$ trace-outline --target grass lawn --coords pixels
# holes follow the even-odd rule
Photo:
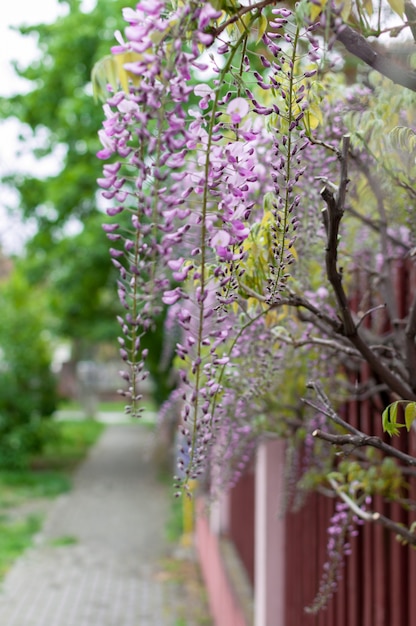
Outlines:
[[[99,402],[97,405],[97,410],[101,412],[124,412],[125,403],[121,400],[115,400],[117,401]],[[62,410],[75,411],[83,410],[81,403],[75,400],[60,400],[59,403],[58,409]]]
[[[42,454],[31,459],[30,470],[0,470],[0,580],[18,556],[31,545],[34,535],[40,531],[43,519],[42,502],[55,497],[71,489],[71,472],[85,456],[89,448],[98,438],[106,426],[93,420],[56,422],[56,431]]]

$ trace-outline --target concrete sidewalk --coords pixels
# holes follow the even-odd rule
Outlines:
[[[173,626],[192,625],[185,614],[184,597],[178,582],[164,572],[163,560],[169,553],[164,530],[169,508],[169,491],[157,481],[152,461],[153,435],[149,429],[133,424],[114,424],[108,426],[102,437],[75,475],[73,491],[53,502],[37,546],[28,551],[15,565],[6,578],[0,592],[0,626]]]

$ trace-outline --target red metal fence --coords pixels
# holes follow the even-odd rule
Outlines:
[[[367,524],[361,529],[358,537],[352,540],[352,554],[345,559],[345,565],[336,595],[325,610],[314,616],[305,613],[304,607],[310,605],[318,590],[324,564],[327,560],[326,547],[328,539],[327,529],[334,505],[330,499],[314,494],[299,513],[287,515],[286,532],[286,622],[288,626],[300,624],[304,626],[409,626],[416,623],[416,551],[399,543],[393,534],[378,524]],[[380,497],[372,503],[372,509],[408,526],[416,519],[415,512],[404,512],[397,504],[382,502]],[[416,452],[414,436],[408,451]],[[377,434],[376,424],[372,432]],[[416,495],[414,487],[412,496]]]
[[[305,612],[305,607],[311,604],[318,590],[327,556],[328,526],[335,504],[334,500],[317,494],[311,494],[300,512],[287,514],[285,529],[285,553],[275,556],[285,561],[285,626],[411,626],[416,623],[416,550],[397,541],[393,533],[377,523],[367,523],[361,527],[359,535],[351,540],[352,552],[345,560],[337,592],[325,610],[313,616]],[[230,512],[229,537],[234,543],[252,583],[256,585],[254,569],[255,552],[254,539],[254,477],[249,474],[244,477],[230,495]],[[391,439],[382,433],[381,416],[387,397],[348,402],[341,410],[343,418],[352,425],[366,433],[381,437],[405,452],[416,455],[416,434],[403,432],[400,438]],[[399,318],[404,319],[411,303],[411,294],[416,293],[416,273],[414,265],[402,263],[396,266],[395,287]],[[416,519],[416,511],[410,508],[407,512],[395,502],[388,502],[377,496],[371,504],[371,509],[409,527]],[[209,577],[209,560],[214,559],[216,573],[211,578],[218,581],[223,591],[226,586],[220,575],[220,557],[216,546],[210,544],[208,527],[201,526],[200,546],[205,544],[205,571]],[[378,331],[387,332],[388,328],[378,313],[365,319],[365,325]],[[365,365],[353,376],[361,383],[369,380],[369,368]],[[409,498],[416,502],[416,478],[409,477]],[[366,310],[375,304],[370,292],[366,289]],[[218,624],[248,624],[241,618],[229,622],[219,621]],[[361,296],[357,294],[356,303],[358,307]],[[224,618],[224,613],[218,604],[218,611]],[[266,626],[275,626],[272,619]]]
[[[342,579],[339,583],[338,591],[325,610],[314,616],[305,614],[304,607],[310,604],[318,590],[324,564],[327,559],[326,552],[328,522],[333,512],[334,503],[322,496],[313,495],[299,513],[287,515],[286,566],[286,626],[409,626],[416,623],[416,550],[400,544],[392,533],[376,523],[363,525],[358,537],[352,540],[352,555],[346,558]],[[366,433],[381,437],[403,451],[411,454],[416,452],[416,434],[403,432],[400,438],[391,439],[382,433],[381,416],[386,400],[386,395],[382,400],[378,397],[359,401],[352,401],[343,407],[342,416],[348,423]],[[411,297],[415,292],[416,271],[411,263],[397,263],[395,270],[395,294],[399,319],[404,319],[411,303]],[[416,519],[415,510],[406,511],[397,504],[384,501],[377,496],[371,504],[371,509],[409,527]],[[379,314],[365,318],[366,327],[387,333],[389,329],[384,318]],[[359,383],[369,381],[368,365],[363,365],[358,375]],[[366,289],[367,309],[377,303],[377,295]],[[410,496],[416,500],[416,479],[409,478]],[[361,294],[357,294],[355,305],[359,305]]]

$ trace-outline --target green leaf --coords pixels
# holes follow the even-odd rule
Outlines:
[[[258,35],[257,44],[261,41],[263,36],[266,32],[268,28],[268,20],[264,14],[261,14],[259,22]]]
[[[394,148],[405,152],[414,153],[416,150],[416,134],[414,130],[408,127],[402,126],[397,126],[391,130],[389,134],[391,143]]]
[[[373,13],[373,4],[372,0],[364,0],[362,4],[365,11],[368,15],[369,16],[371,16]]]
[[[411,402],[400,400],[398,400],[386,407],[382,414],[382,423],[383,431],[388,433],[391,436],[399,434],[399,429],[405,427],[409,432],[413,423],[416,419],[416,402]],[[398,408],[401,403],[406,405],[404,410],[405,424],[397,423]]]
[[[403,425],[397,423],[397,419],[398,407],[401,401],[397,401],[386,407],[382,414],[382,423],[383,431],[388,433],[390,436],[399,435],[399,428],[403,426]]]
[[[108,55],[99,60],[93,67],[91,75],[94,99],[105,102],[108,97],[107,85],[110,85],[115,92],[120,87],[124,92],[128,93],[129,89],[129,81],[136,85],[140,82],[139,77],[133,75],[124,68],[124,65],[141,59],[142,55],[130,51],[115,55]]]
[[[412,425],[416,418],[416,402],[409,402],[405,408],[405,424],[408,432],[409,431],[410,431]]]
[[[348,21],[348,19],[350,15],[352,7],[352,0],[342,0],[341,2],[337,1],[335,3],[335,7],[336,5],[337,9],[341,9],[341,16],[344,21]]]

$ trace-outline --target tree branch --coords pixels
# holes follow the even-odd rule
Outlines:
[[[301,399],[306,405],[310,406],[319,412],[321,412],[335,423],[343,428],[352,434],[360,437],[365,435],[362,432],[351,425],[341,418],[331,406],[327,397],[318,383],[312,382],[308,382],[307,387],[314,390],[316,394],[321,401],[322,405],[317,404],[306,398]]]
[[[342,352],[347,355],[358,358],[361,356],[360,353],[349,345],[344,345],[338,341],[334,340],[311,336],[304,340],[298,340],[291,337],[276,333],[276,338],[285,343],[294,347],[295,348],[312,345],[318,345],[338,352]]]
[[[364,511],[348,494],[343,491],[337,483],[333,479],[329,478],[331,486],[340,498],[348,505],[352,512],[364,520],[367,521],[379,523],[403,538],[405,542],[411,545],[416,545],[416,534],[412,532],[404,526],[377,512]]]
[[[363,433],[360,435],[354,435],[350,434],[338,435],[326,432],[320,429],[316,429],[312,434],[313,437],[320,439],[337,446],[352,446],[353,448],[370,447],[376,448],[397,459],[409,466],[416,467],[416,458],[386,444],[378,437],[372,436],[368,436]]]
[[[308,388],[313,389],[321,402],[323,406],[320,406],[307,399],[302,399],[303,402],[318,411],[324,414],[336,424],[346,430],[354,436],[355,440],[348,439],[339,445],[356,445],[356,447],[371,446],[379,449],[389,455],[397,458],[407,465],[416,466],[416,458],[403,452],[384,442],[380,438],[367,435],[341,418],[331,406],[328,398],[319,383],[309,382]],[[325,438],[320,434],[323,433],[327,437],[329,434],[318,429],[313,433],[319,433],[319,438]],[[327,440],[331,443],[338,444],[339,440]],[[330,435],[330,437],[334,437],[338,438],[338,435]],[[351,437],[347,435],[340,435],[340,437]]]
[[[335,31],[336,39],[341,42],[348,51],[367,65],[393,81],[395,83],[403,86],[413,91],[416,91],[416,72],[404,68],[391,59],[376,52],[371,46],[363,35],[346,24],[342,24],[340,28]]]
[[[359,506],[355,501],[346,494],[336,482],[335,480],[329,477],[328,480],[332,488],[337,494],[349,507],[357,516],[366,521],[374,521],[378,518],[378,514],[363,510]]]
[[[342,272],[338,270],[338,250],[340,225],[344,212],[348,178],[347,166],[350,138],[346,134],[343,138],[341,157],[341,174],[337,196],[326,184],[321,192],[321,196],[325,200],[327,207],[326,215],[324,221],[327,233],[327,243],[325,259],[327,275],[335,294],[343,324],[341,331],[358,350],[373,371],[379,376],[380,380],[386,383],[392,392],[404,399],[416,400],[416,394],[412,389],[403,379],[396,376],[371,349],[361,336],[355,323],[350,309],[347,297],[342,284]]]
[[[339,231],[340,225],[344,212],[346,190],[348,182],[347,171],[347,161],[350,139],[347,134],[343,139],[341,162],[341,177],[337,197],[327,184],[321,191],[321,195],[327,206],[327,214],[324,219],[327,232],[327,244],[325,257],[327,274],[329,280],[334,290],[343,323],[343,334],[348,337],[355,334],[357,332],[349,307],[348,301],[342,285],[342,273],[338,271],[337,265],[338,255]]]

